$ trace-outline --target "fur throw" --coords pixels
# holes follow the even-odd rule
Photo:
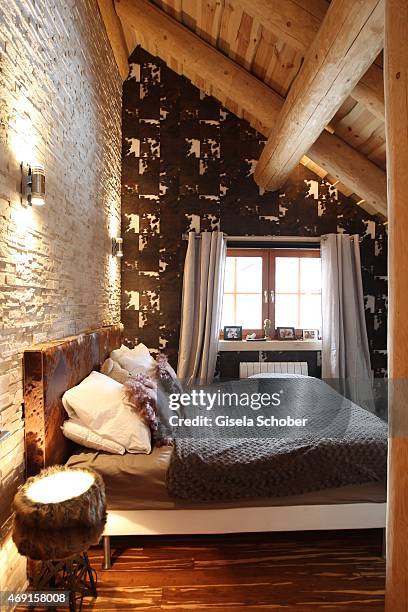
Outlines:
[[[129,378],[124,384],[126,397],[134,410],[150,429],[153,441],[156,446],[160,446],[172,444],[172,437],[163,432],[163,428],[158,413],[158,391],[156,383],[148,376],[144,374],[139,374]]]
[[[140,374],[130,377],[124,383],[126,398],[132,406],[135,411],[142,420],[150,429],[153,436],[158,427],[158,422],[155,410],[157,395],[157,387],[150,377],[144,374]]]
[[[29,478],[19,489],[14,499],[13,506],[17,522],[22,530],[25,526],[29,529],[49,531],[56,530],[64,530],[70,528],[94,527],[106,521],[106,500],[104,483],[101,476],[93,470],[86,468],[79,468],[56,465],[42,470],[39,475]],[[37,480],[66,470],[88,472],[94,477],[94,482],[85,492],[78,496],[57,503],[43,503],[33,501],[27,494],[29,487]]]
[[[156,362],[155,373],[158,380],[162,386],[165,392],[170,394],[174,393],[181,394],[183,391],[182,386],[180,382],[177,377],[176,373],[172,367],[168,362],[167,356],[161,353],[157,356]]]

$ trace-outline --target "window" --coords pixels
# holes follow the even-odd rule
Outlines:
[[[227,252],[224,291],[222,325],[241,325],[246,330],[261,330],[268,311],[266,307],[264,297],[266,288],[265,283],[268,270],[268,255],[266,251],[250,250],[229,250]]]
[[[293,249],[228,249],[227,253],[222,320],[222,325],[242,325],[245,333],[263,333],[263,321],[267,318],[271,319],[273,329],[288,326],[298,329],[321,329],[321,263],[319,250]]]

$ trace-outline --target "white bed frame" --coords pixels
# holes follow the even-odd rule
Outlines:
[[[381,528],[385,527],[386,503],[346,503],[342,504],[250,507],[215,509],[132,510],[125,511],[115,510],[109,511],[104,535],[157,535],[180,534],[203,534],[281,531]]]
[[[111,565],[110,544],[110,536],[129,535],[180,535],[292,531],[385,528],[386,522],[386,503],[346,503],[342,504],[308,505],[211,509],[143,510],[128,511],[109,510],[104,535],[104,569],[109,569]]]

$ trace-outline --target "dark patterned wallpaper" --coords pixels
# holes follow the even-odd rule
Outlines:
[[[177,75],[161,61],[139,48],[133,53],[130,77],[123,85],[123,173],[122,220],[124,247],[122,278],[122,319],[125,326],[125,338],[129,346],[140,340],[150,348],[166,352],[174,365],[177,358],[181,301],[182,272],[186,246],[181,235],[191,229],[202,230],[220,229],[231,235],[297,235],[314,236],[341,231],[360,234],[366,314],[373,366],[376,376],[384,375],[386,367],[386,329],[387,257],[386,226],[379,217],[370,215],[304,167],[300,165],[283,191],[261,194],[251,175],[264,143],[264,138],[242,120],[229,112],[214,99],[203,94],[186,79]]]

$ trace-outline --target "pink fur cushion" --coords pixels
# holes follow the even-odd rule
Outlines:
[[[164,390],[165,391],[170,394],[173,393],[181,394],[183,391],[181,384],[177,377],[176,373],[170,364],[169,364],[167,356],[161,353],[160,353],[156,359],[155,374],[158,380],[161,384]]]
[[[126,397],[134,410],[143,421],[150,429],[153,442],[157,446],[162,446],[172,444],[174,440],[168,434],[160,421],[157,404],[158,392],[157,385],[150,377],[145,374],[138,374],[128,378],[124,383]]]

